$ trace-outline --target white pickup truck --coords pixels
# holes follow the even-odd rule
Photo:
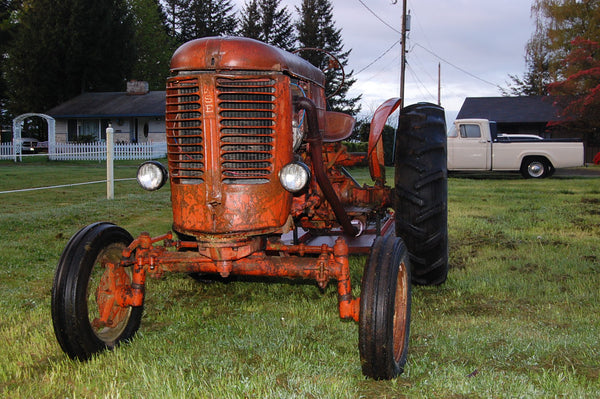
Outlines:
[[[582,166],[584,162],[584,152],[582,140],[576,139],[546,139],[533,135],[521,135],[497,134],[496,122],[491,122],[485,119],[457,119],[448,133],[448,154],[447,165],[449,171],[520,171],[524,178],[544,178],[552,175],[556,168],[564,168]]]

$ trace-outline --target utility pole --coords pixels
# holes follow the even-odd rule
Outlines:
[[[407,31],[411,28],[407,24],[408,17],[406,7],[407,9],[407,0],[403,0],[402,18],[401,35],[401,67],[400,90],[400,96],[401,100],[400,107],[402,108],[404,105],[405,80],[406,58],[406,41]]]
[[[406,40],[407,32],[410,28],[407,11],[407,0],[403,0],[402,11],[401,36],[401,66],[400,89],[400,101],[399,108],[402,109],[405,103],[404,99],[405,85],[406,54]],[[396,151],[396,144],[399,127],[400,129],[401,123],[400,125],[401,112],[399,112],[399,116],[398,127],[394,133],[393,150],[393,159],[394,165],[396,161],[395,157]],[[395,0],[393,3],[396,4]]]

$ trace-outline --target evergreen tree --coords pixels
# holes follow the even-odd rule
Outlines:
[[[302,0],[301,8],[296,8],[301,18],[296,22],[297,38],[301,48],[316,48],[321,49],[333,55],[338,59],[342,66],[346,66],[348,62],[348,57],[351,51],[344,51],[341,36],[341,30],[336,28],[333,19],[332,6],[330,0]],[[347,98],[348,89],[356,82],[352,77],[353,71],[346,74],[343,84],[341,70],[328,55],[320,51],[304,50],[298,53],[312,64],[325,71],[327,81],[326,94],[329,98],[329,107],[334,110],[348,113],[354,115],[358,113],[361,108],[357,104],[361,97]]]
[[[13,42],[9,45],[6,76],[9,87],[9,109],[14,115],[26,112],[42,112],[85,91],[111,91],[124,89],[124,82],[130,73],[134,58],[134,52],[131,46],[133,35],[132,21],[126,2],[122,0],[32,0],[24,4],[17,17],[18,24]]]
[[[251,0],[246,3],[240,19],[240,29],[239,34],[246,37],[254,38],[287,50],[292,50],[295,46],[295,38],[291,15],[286,7],[280,8],[280,0]]]
[[[240,22],[240,26],[238,34],[241,36],[255,39],[259,40],[263,40],[262,35],[261,21],[260,23],[261,16],[258,3],[258,0],[251,0],[245,2],[241,15],[239,22]]]
[[[168,33],[171,38],[178,44],[182,44],[183,40],[181,36],[181,28],[183,23],[182,20],[187,12],[190,0],[164,0],[164,12],[166,16],[166,21],[168,28]]]
[[[260,1],[262,17],[262,29],[265,41],[286,50],[294,49],[296,40],[291,15],[286,6],[280,9],[280,0],[264,0]]]
[[[181,14],[181,35],[180,39],[184,42],[197,38],[212,36],[218,36],[231,35],[235,33],[237,25],[237,21],[235,17],[234,7],[230,0],[190,0],[186,12]]]
[[[165,81],[169,74],[169,66],[170,58],[174,50],[174,42],[168,35],[168,28],[166,24],[166,17],[158,0],[129,0],[134,18],[135,30],[135,34],[136,60],[130,77],[134,79],[148,81],[151,90],[164,90]]]
[[[124,90],[124,80],[129,77],[135,57],[134,49],[132,45],[134,34],[133,19],[126,0],[72,0],[64,2],[72,5],[69,10],[70,18],[66,33],[70,37],[67,57],[69,69],[69,76],[79,76],[79,92]]]
[[[7,51],[12,40],[14,31],[16,26],[13,16],[16,10],[17,5],[17,1],[13,0],[0,0],[0,126],[6,124],[10,121],[10,117],[6,111],[7,95],[7,86],[4,72],[6,67],[7,59]]]

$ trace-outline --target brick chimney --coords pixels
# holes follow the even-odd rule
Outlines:
[[[143,95],[148,93],[149,91],[149,85],[147,81],[142,81],[132,80],[127,82],[127,94],[130,95]]]

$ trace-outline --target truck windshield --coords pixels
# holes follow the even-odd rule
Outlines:
[[[449,130],[447,134],[447,137],[457,137],[458,135],[457,131],[456,126],[453,125]]]

